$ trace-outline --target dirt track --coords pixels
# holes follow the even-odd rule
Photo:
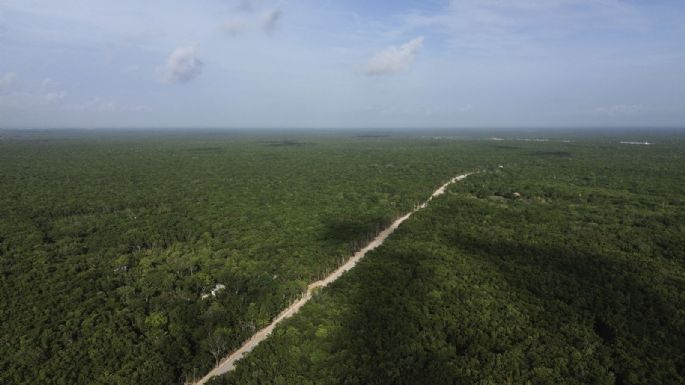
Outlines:
[[[310,284],[302,298],[292,304],[284,310],[266,327],[258,331],[239,348],[231,353],[226,357],[213,369],[202,378],[195,383],[195,385],[203,385],[210,379],[215,376],[223,374],[234,369],[236,362],[269,336],[278,323],[285,319],[290,317],[298,312],[302,306],[310,300],[315,289],[324,287],[336,280],[346,272],[351,269],[370,251],[381,245],[399,226],[413,214],[426,207],[431,200],[436,197],[443,194],[449,185],[464,179],[472,173],[467,173],[453,178],[438,188],[425,202],[418,206],[408,213],[394,221],[391,225],[382,231],[368,244],[365,247],[358,251],[341,266],[325,278]]]

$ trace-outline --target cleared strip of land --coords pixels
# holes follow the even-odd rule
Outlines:
[[[472,173],[467,173],[454,177],[434,191],[430,197],[424,202],[405,215],[397,219],[389,226],[383,230],[363,248],[358,251],[343,264],[324,279],[311,283],[302,297],[284,310],[267,326],[258,331],[239,348],[231,353],[226,357],[213,369],[201,379],[194,384],[197,385],[203,385],[210,379],[215,376],[224,374],[234,369],[237,361],[252,350],[261,342],[266,339],[280,322],[292,316],[298,312],[302,306],[308,302],[312,297],[313,293],[316,289],[324,287],[335,281],[347,271],[351,269],[370,251],[378,247],[405,221],[412,215],[418,211],[426,207],[433,198],[443,194],[448,186],[464,179]]]

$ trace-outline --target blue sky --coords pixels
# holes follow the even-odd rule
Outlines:
[[[685,126],[685,1],[568,0],[339,1],[203,0],[192,1],[156,0],[119,1],[73,0],[54,1],[4,0],[0,2],[0,127],[280,127],[289,128],[462,127]]]

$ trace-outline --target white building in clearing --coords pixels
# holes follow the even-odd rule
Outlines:
[[[210,294],[202,294],[200,298],[205,299],[209,297],[210,295],[214,297],[222,290],[226,289],[225,285],[218,283],[217,283],[215,287],[211,290]]]

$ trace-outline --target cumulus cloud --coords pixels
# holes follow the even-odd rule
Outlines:
[[[278,24],[278,22],[282,15],[282,11],[279,9],[275,9],[268,12],[263,16],[262,23],[263,28],[268,32],[271,32],[275,30]]]
[[[378,53],[367,63],[365,71],[367,75],[382,75],[400,72],[406,70],[411,64],[423,44],[424,39],[421,35],[398,47],[394,46],[389,47]]]
[[[261,31],[271,33],[278,29],[281,20],[283,16],[283,12],[280,6],[272,4],[268,5],[260,0],[244,0],[238,4],[237,9],[239,11],[223,21],[219,26],[220,30],[228,35],[235,36],[250,32]]]
[[[8,72],[0,76],[0,92],[6,92],[13,88],[17,82],[17,78],[15,73],[11,72]]]
[[[201,73],[203,66],[203,62],[199,60],[197,53],[198,50],[196,45],[191,46],[183,46],[176,49],[171,53],[167,61],[164,77],[164,81],[167,83],[185,83],[195,78]]]

